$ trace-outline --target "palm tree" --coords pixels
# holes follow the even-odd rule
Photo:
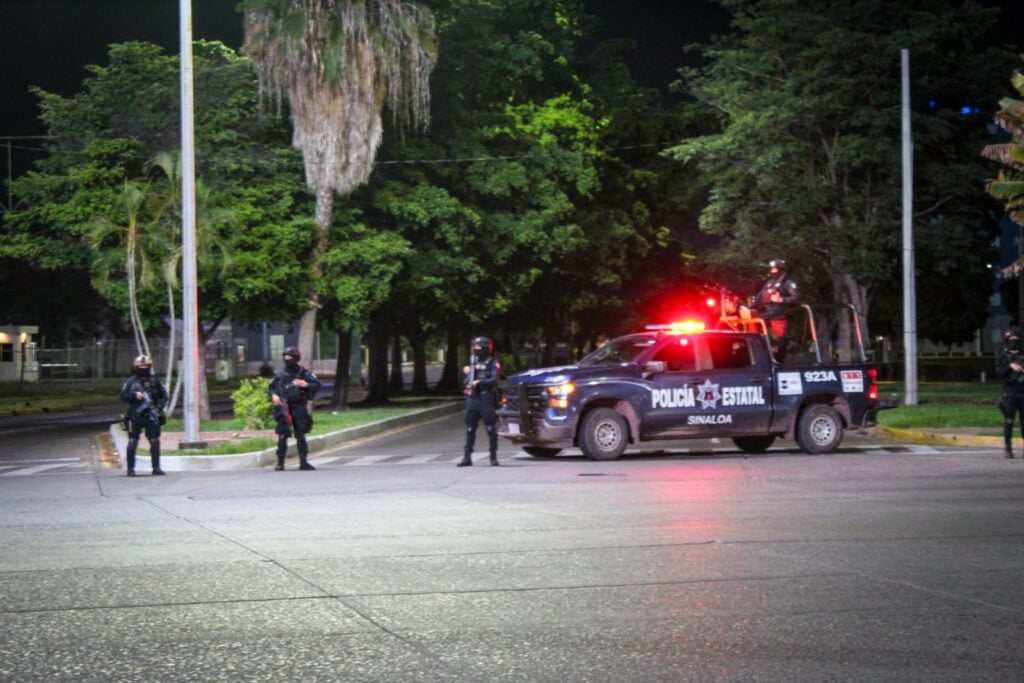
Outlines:
[[[159,251],[160,273],[166,289],[170,326],[169,348],[165,385],[174,389],[167,411],[173,412],[177,400],[181,377],[172,385],[176,338],[176,325],[175,292],[179,289],[178,272],[183,254],[181,234],[182,217],[181,202],[181,172],[180,155],[160,151],[147,165],[148,170],[164,177],[166,182],[161,192],[151,197],[152,223],[153,231]],[[221,235],[221,228],[234,222],[234,216],[229,210],[214,207],[209,188],[198,178],[195,183],[195,206],[197,257],[200,264],[216,261],[223,274],[231,260],[229,247]],[[200,371],[200,419],[210,419],[210,410],[204,372]]]
[[[130,325],[132,329],[138,354],[151,355],[138,307],[138,291],[153,285],[157,274],[145,248],[146,234],[142,229],[142,214],[148,191],[148,186],[141,186],[135,182],[126,180],[116,200],[116,214],[121,220],[115,221],[105,217],[95,217],[88,225],[88,241],[95,256],[93,264],[93,282],[98,291],[109,292],[111,274],[123,268],[126,277]],[[112,240],[115,244],[111,249]]]
[[[387,105],[396,128],[425,128],[429,119],[429,77],[437,58],[433,14],[420,4],[397,0],[245,0],[245,51],[255,66],[261,92],[275,103],[280,114],[282,101],[287,99],[293,128],[293,145],[303,153],[307,185],[317,198],[314,218],[319,230],[311,259],[312,280],[308,307],[299,321],[299,348],[304,357],[310,358],[317,312],[321,304],[318,286],[322,271],[322,257],[327,252],[335,191],[344,196],[368,180],[383,133],[382,110]]]
[[[981,153],[987,158],[1002,163],[1007,168],[1000,170],[996,179],[988,182],[987,189],[990,195],[1004,201],[1009,218],[1024,229],[1024,102],[1011,98],[1005,98],[1000,101],[1000,110],[995,117],[997,124],[1011,135],[1011,142],[986,146]],[[999,273],[1005,278],[1020,277],[1024,267],[1023,256]],[[1011,80],[1013,87],[1024,96],[1024,73],[1017,71]]]

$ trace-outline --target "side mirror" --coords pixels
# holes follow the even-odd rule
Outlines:
[[[643,373],[646,375],[652,375],[665,372],[666,368],[666,363],[662,361],[647,361],[643,367]]]

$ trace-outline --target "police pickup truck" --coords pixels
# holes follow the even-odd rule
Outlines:
[[[804,317],[782,340],[765,332],[735,331],[736,325],[709,331],[686,325],[647,330],[615,339],[570,366],[534,369],[508,377],[502,389],[498,411],[498,433],[535,457],[549,457],[575,445],[591,460],[617,459],[629,444],[670,439],[729,437],[743,453],[764,453],[778,437],[793,439],[803,451],[815,454],[834,452],[840,445],[844,430],[875,425],[879,404],[875,370],[866,365],[857,323],[828,325],[823,341],[811,310],[807,306]]]

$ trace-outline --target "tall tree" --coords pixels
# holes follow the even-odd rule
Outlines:
[[[147,229],[147,217],[145,206],[148,194],[148,187],[126,180],[116,200],[115,219],[97,215],[90,223],[88,235],[91,248],[96,255],[93,268],[95,286],[102,292],[108,292],[112,272],[122,270],[125,276],[129,319],[138,354],[151,355],[144,325],[139,310],[138,291],[156,281],[158,273],[152,262],[152,249],[146,249],[147,241],[151,247],[154,243],[153,235]]]
[[[245,50],[254,63],[261,87],[279,106],[287,99],[293,128],[293,145],[303,153],[307,185],[317,198],[314,217],[318,232],[311,258],[313,279],[306,308],[300,320],[299,347],[305,357],[311,357],[317,312],[322,304],[320,286],[324,255],[328,253],[334,194],[346,195],[368,180],[383,133],[382,111],[387,106],[397,127],[425,128],[429,119],[429,79],[436,57],[433,14],[424,6],[399,0],[245,0]]]
[[[999,100],[1000,109],[995,116],[995,121],[1011,138],[1007,141],[985,146],[982,156],[1001,163],[1005,168],[999,170],[997,178],[988,182],[987,187],[989,193],[997,199],[1003,201],[1008,215],[1017,225],[1024,227],[1024,101],[1008,97]],[[1016,261],[1003,271],[1003,275],[1007,277],[1019,276],[1024,267],[1024,257]],[[1024,97],[1024,73],[1015,71],[1011,80],[1013,87],[1020,95]]]
[[[144,221],[164,214],[163,229],[174,231],[178,186],[157,166],[146,162],[177,149],[178,57],[165,55],[160,47],[144,43],[112,44],[107,64],[90,66],[83,90],[70,98],[38,91],[50,155],[39,161],[36,169],[13,181],[27,207],[5,214],[5,231],[0,236],[0,255],[40,270],[88,270],[95,257],[88,240],[91,218],[100,217],[119,223],[118,198],[126,181],[141,188],[148,185],[164,203],[146,205]],[[198,41],[194,46],[196,74],[196,123],[197,171],[204,181],[200,187],[200,227],[213,224],[230,212],[233,228],[222,235],[237,256],[228,263],[212,240],[215,231],[202,230],[201,251],[214,257],[199,261],[199,297],[203,334],[209,336],[229,313],[236,321],[255,322],[284,318],[304,302],[310,274],[305,264],[316,228],[308,217],[313,203],[301,180],[301,157],[288,146],[285,129],[276,118],[259,114],[256,78],[247,60],[221,44]],[[138,316],[151,332],[174,320],[166,315],[168,301],[159,292],[138,291]],[[177,236],[167,231],[151,251],[158,263],[175,267]],[[113,307],[128,312],[127,289],[112,279],[107,294]]]
[[[981,170],[971,159],[985,133],[982,120],[961,114],[961,106],[989,100],[1007,56],[987,49],[982,39],[996,14],[973,3],[925,0],[895,3],[880,0],[718,0],[734,14],[734,33],[714,41],[704,52],[708,66],[684,71],[686,90],[719,121],[720,132],[685,141],[671,151],[675,158],[697,164],[707,175],[711,197],[701,219],[703,229],[721,239],[723,259],[756,267],[776,255],[799,265],[804,283],[821,283],[820,298],[854,304],[867,317],[874,295],[897,282],[900,226],[900,48],[910,49],[913,73],[915,150],[915,219],[919,228],[918,246],[937,260],[956,258],[960,272],[985,281],[990,236],[980,232],[983,198],[974,186]],[[958,334],[969,339],[985,317],[983,300],[960,301],[961,292],[921,270],[922,287],[934,286],[947,310],[955,303],[979,313],[971,320],[948,321]],[[947,240],[939,231],[955,230],[970,239]]]

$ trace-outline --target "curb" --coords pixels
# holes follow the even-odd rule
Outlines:
[[[308,438],[309,454],[311,458],[320,452],[340,444],[364,438],[397,428],[421,423],[460,412],[465,409],[462,401],[454,401],[433,406],[395,417],[387,418],[359,426]],[[276,446],[262,451],[227,455],[161,456],[160,462],[162,470],[169,471],[203,470],[214,471],[257,468],[276,464]],[[120,459],[119,468],[124,469],[127,436],[118,423],[110,425],[109,431]],[[149,464],[149,454],[139,454],[136,467],[145,471]],[[286,458],[297,458],[296,446],[291,438]]]
[[[876,429],[879,434],[898,441],[927,444],[950,445],[992,448],[1003,448],[1004,444],[1002,437],[964,434],[931,432],[919,430],[888,428],[880,425]]]

